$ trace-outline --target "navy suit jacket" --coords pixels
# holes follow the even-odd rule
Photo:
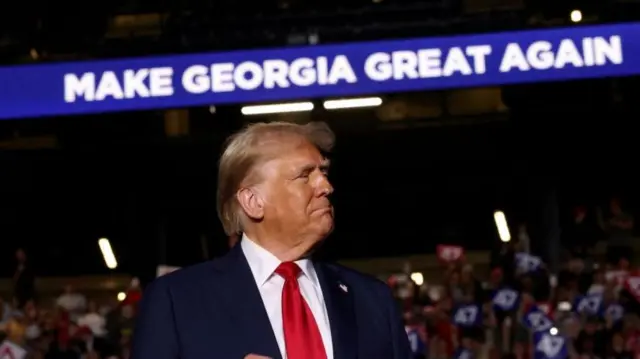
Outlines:
[[[240,245],[236,245],[227,255],[221,258],[180,270],[159,278],[149,285],[143,296],[134,334],[131,359],[242,359],[248,354],[256,354],[278,359],[282,359],[268,316],[249,266]],[[330,323],[335,359],[411,359],[409,343],[397,306],[388,287],[381,281],[340,266],[318,262],[314,264],[323,293]]]

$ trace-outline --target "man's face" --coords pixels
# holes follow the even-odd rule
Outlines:
[[[304,239],[311,238],[315,241],[323,240],[333,229],[334,221],[333,208],[328,197],[334,191],[327,178],[328,162],[321,154],[316,147],[307,141],[296,142],[291,145],[285,145],[279,150],[276,158],[264,164],[262,171],[264,181],[261,186],[264,192],[264,213],[263,224],[273,232],[280,233],[287,237],[294,237]]]

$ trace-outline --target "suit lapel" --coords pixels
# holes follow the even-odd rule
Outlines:
[[[259,291],[252,273],[240,245],[236,245],[225,257],[221,258],[216,267],[220,281],[211,281],[209,288],[209,295],[222,298],[226,304],[229,313],[234,319],[234,325],[238,326],[243,334],[244,345],[250,353],[266,356],[276,359],[281,359],[281,354]]]
[[[334,354],[334,358],[339,359],[352,359],[357,357],[357,350],[356,321],[352,295],[347,284],[342,282],[337,272],[326,264],[316,263],[315,267],[322,289],[331,329]]]

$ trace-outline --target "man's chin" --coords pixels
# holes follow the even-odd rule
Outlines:
[[[332,218],[330,219],[325,219],[322,223],[318,223],[318,226],[314,232],[316,238],[312,247],[314,249],[321,245],[328,236],[333,232],[334,228],[334,223]]]
[[[319,232],[321,232],[325,238],[333,232],[334,228],[334,222],[333,213],[331,212],[324,215],[319,224],[320,228]]]
[[[316,242],[320,243],[322,242],[333,232],[334,228],[333,223],[329,224],[321,226],[323,227],[318,228],[316,232],[315,232],[317,236]]]

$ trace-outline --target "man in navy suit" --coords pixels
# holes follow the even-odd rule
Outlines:
[[[315,261],[310,257],[313,251],[334,229],[334,211],[329,199],[333,189],[327,178],[329,163],[322,153],[331,150],[335,136],[325,124],[258,123],[248,127],[231,137],[220,159],[218,187],[218,213],[227,235],[241,234],[240,240],[226,256],[163,276],[148,286],[142,300],[133,342],[132,359],[233,359],[252,358],[299,359],[410,359],[411,352],[401,316],[389,289],[383,282],[341,266]]]

